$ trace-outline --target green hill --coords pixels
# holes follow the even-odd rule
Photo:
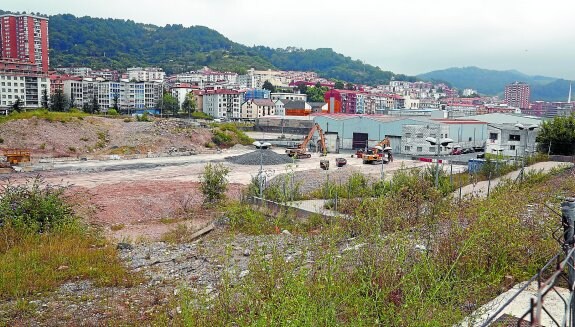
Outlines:
[[[396,80],[415,80],[415,78],[393,73],[337,53],[330,49],[303,50],[290,48],[282,49],[274,49],[262,46],[249,47],[232,41],[216,31],[202,26],[185,27],[181,25],[167,25],[162,27],[149,24],[137,23],[131,20],[78,17],[68,14],[49,16],[50,35],[50,55],[52,67],[77,66],[88,66],[96,69],[101,68],[124,69],[133,66],[160,66],[168,73],[184,72],[207,66],[216,70],[243,72],[250,68],[314,71],[326,78],[337,79],[353,83],[372,84],[387,83],[392,77]]]
[[[469,88],[476,89],[479,93],[489,95],[499,95],[503,93],[506,85],[516,81],[520,81],[528,83],[531,87],[531,100],[561,101],[566,101],[568,93],[570,81],[551,77],[541,76],[533,76],[527,75],[515,70],[502,71],[483,69],[476,67],[464,67],[462,68],[451,68],[429,72],[424,74],[418,75],[418,77],[424,80],[437,81],[444,81],[459,89]]]

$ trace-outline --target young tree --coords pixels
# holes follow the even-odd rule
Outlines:
[[[41,104],[43,108],[48,109],[49,107],[49,99],[48,95],[47,90],[45,87],[42,92],[42,95]]]
[[[566,117],[558,116],[551,120],[545,121],[541,125],[540,130],[537,136],[537,141],[544,152],[548,153],[566,155],[571,155],[575,153],[575,114],[572,114]]]
[[[262,88],[268,90],[273,93],[276,91],[276,87],[268,80],[266,80],[263,84]]]
[[[204,171],[201,177],[200,186],[201,191],[204,196],[204,204],[213,204],[218,202],[224,199],[227,188],[228,183],[227,176],[230,171],[231,170],[220,163],[216,164],[209,163],[204,166]]]
[[[16,97],[16,101],[12,104],[12,110],[19,113],[20,112],[22,111],[22,102],[19,97]]]
[[[185,100],[182,104],[182,109],[186,112],[188,113],[188,117],[191,117],[191,114],[195,111],[197,106],[195,97],[193,93],[194,92],[189,92],[186,96]]]
[[[90,108],[91,113],[93,113],[94,114],[99,112],[99,105],[97,95],[98,94],[94,93],[91,103]]]
[[[71,93],[70,98],[70,102],[69,106],[70,108],[74,108],[75,106],[75,101],[73,93]]]
[[[119,111],[119,97],[118,93],[115,93],[113,97],[113,109],[116,109],[114,110]]]
[[[62,112],[67,110],[68,106],[67,100],[61,90],[56,90],[54,94],[51,98],[50,110]]]
[[[158,107],[165,113],[169,113],[172,115],[177,115],[179,110],[179,105],[178,100],[169,93],[164,93],[163,97],[161,98],[159,104],[158,102]]]

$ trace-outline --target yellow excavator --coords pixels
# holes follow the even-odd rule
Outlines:
[[[310,130],[307,136],[302,143],[295,147],[290,147],[286,149],[286,154],[291,157],[298,159],[310,158],[311,154],[307,152],[307,145],[312,139],[316,131],[318,132],[320,139],[319,145],[323,156],[327,155],[327,149],[325,141],[325,137],[323,131],[317,122]]]
[[[384,158],[385,155],[388,154],[391,149],[390,139],[386,136],[385,139],[381,141],[376,145],[372,148],[368,149],[362,156],[363,164],[386,163],[390,158]]]

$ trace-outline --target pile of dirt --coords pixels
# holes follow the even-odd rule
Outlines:
[[[90,116],[90,117],[75,118],[68,121],[52,121],[36,118],[7,121],[0,126],[0,139],[4,140],[0,146],[4,148],[22,148],[32,150],[32,158],[53,157],[85,157],[114,154],[119,155],[145,155],[150,152],[170,154],[176,152],[198,153],[204,149],[204,145],[211,140],[212,134],[210,130],[193,126],[179,120],[160,119],[153,122],[146,122]]]
[[[268,149],[269,150],[258,150],[244,154],[236,156],[226,157],[226,160],[236,164],[245,165],[277,165],[288,164],[293,163],[293,159],[285,154],[279,154],[273,151]]]

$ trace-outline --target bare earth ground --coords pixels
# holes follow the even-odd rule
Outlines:
[[[22,148],[31,150],[33,158],[50,157],[77,157],[94,156],[106,154],[127,154],[166,153],[174,150],[183,151],[199,151],[203,149],[203,145],[211,139],[211,133],[208,129],[192,128],[182,121],[174,120],[159,120],[152,122],[126,122],[122,119],[116,119],[90,116],[82,119],[75,118],[67,122],[56,121],[52,122],[37,118],[9,121],[3,124],[0,130],[0,137],[4,140],[0,148]]]
[[[309,244],[291,236],[279,235],[258,238],[242,236],[226,239],[217,231],[198,241],[187,244],[171,245],[159,241],[163,234],[184,223],[192,229],[199,229],[222,214],[201,208],[203,198],[199,189],[200,176],[206,162],[220,162],[230,169],[228,198],[237,199],[243,189],[259,171],[259,166],[240,165],[227,162],[224,157],[252,152],[253,148],[240,146],[217,153],[205,151],[203,145],[211,136],[211,131],[204,129],[183,127],[177,122],[140,123],[94,117],[89,117],[82,120],[64,123],[56,122],[20,121],[3,124],[0,135],[4,140],[3,147],[32,149],[35,158],[67,156],[88,157],[87,161],[55,161],[46,167],[36,161],[35,166],[46,170],[0,176],[0,186],[9,183],[20,183],[39,174],[48,183],[70,185],[67,194],[77,205],[76,210],[92,224],[99,226],[111,240],[132,242],[134,249],[120,250],[120,255],[134,273],[142,273],[147,279],[132,288],[99,288],[86,281],[72,281],[47,294],[38,294],[27,300],[29,307],[25,312],[13,309],[18,306],[16,300],[0,302],[0,321],[9,321],[11,325],[29,326],[78,325],[114,325],[121,324],[146,325],[153,314],[162,310],[183,282],[191,288],[213,292],[228,261],[236,263],[230,268],[237,277],[246,272],[248,256],[244,250],[281,244],[293,248],[285,251],[286,259],[301,253]],[[363,165],[361,159],[351,158],[349,154],[330,154],[325,158],[313,153],[312,158],[301,160],[292,165],[263,166],[269,180],[293,170],[297,179],[305,182],[305,191],[320,187],[328,175],[333,179],[344,183],[354,171],[379,179],[381,165]],[[387,177],[395,170],[422,166],[426,163],[397,159],[384,167]],[[144,154],[144,158],[128,160],[100,160],[120,149],[127,150],[123,154]],[[175,147],[179,152],[190,151],[200,154],[184,156],[145,158],[146,153],[170,153]],[[342,168],[335,168],[335,157],[347,157],[348,165]],[[329,171],[321,170],[318,162],[322,159],[330,159],[331,166]],[[221,257],[231,243],[233,250],[232,256],[224,261]],[[102,131],[107,135],[104,147],[97,147]]]

